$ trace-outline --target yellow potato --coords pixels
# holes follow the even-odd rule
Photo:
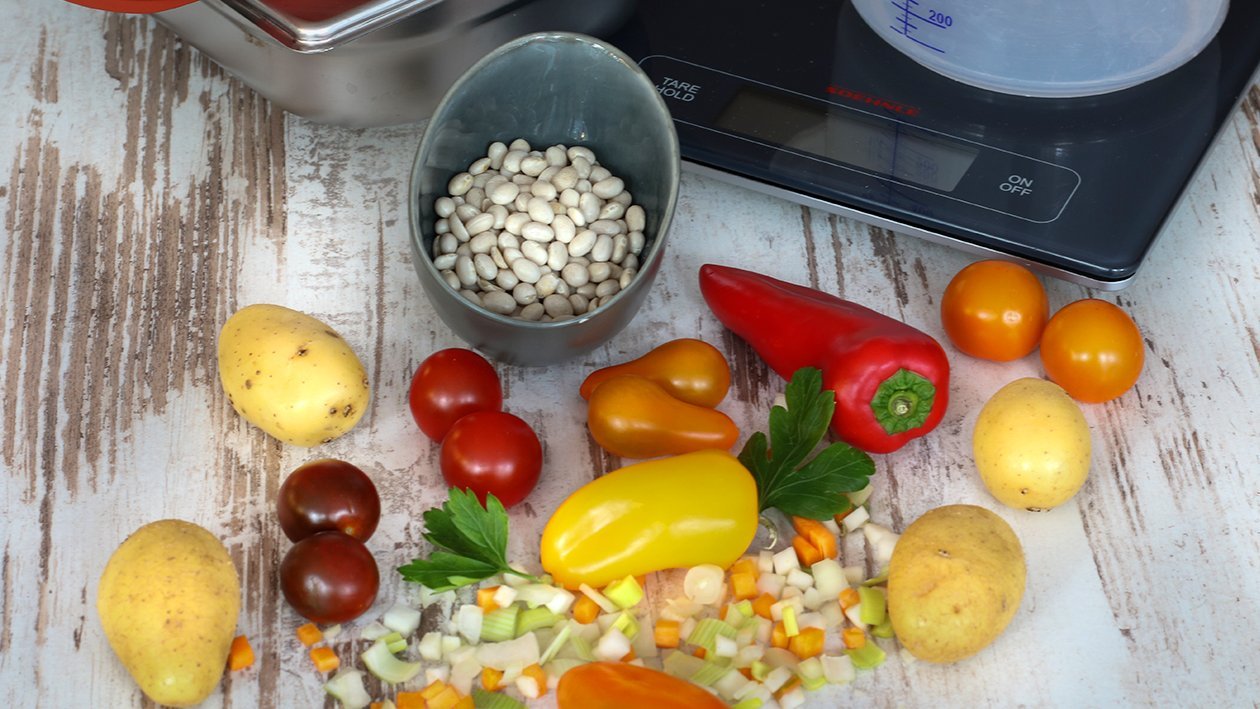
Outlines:
[[[351,429],[364,414],[370,399],[370,388],[365,368],[348,343],[330,327],[313,317],[278,305],[259,304],[245,307],[230,317],[221,330],[218,343],[218,361],[220,381],[235,410],[248,421],[280,440],[299,446],[312,446],[335,439]]]
[[[1008,506],[1036,511],[1048,510],[1072,498],[1084,484],[1090,469],[1091,446],[1090,431],[1079,406],[1061,387],[1049,381],[1035,378],[1023,378],[1006,385],[992,396],[980,412],[973,432],[973,450],[977,469],[987,489],[1000,501]]]
[[[145,525],[128,537],[112,555],[101,576],[97,597],[97,608],[108,642],[143,692],[153,701],[166,706],[187,707],[200,703],[215,690],[224,672],[239,613],[241,595],[238,574],[223,544],[207,530],[183,520],[163,520]]]
[[[946,664],[970,657],[992,643],[1010,623],[1021,602],[1025,585],[1026,569],[1021,544],[1008,524],[994,513],[973,505],[950,505],[931,510],[909,526],[897,541],[889,566],[887,588],[888,611],[894,633],[903,647],[918,659]]]

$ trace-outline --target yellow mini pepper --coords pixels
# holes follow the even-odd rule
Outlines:
[[[584,583],[599,589],[612,581],[666,569],[711,564],[727,568],[747,550],[757,530],[759,511],[755,479],[732,454],[717,449],[701,451],[646,461],[615,470],[579,488],[558,507],[543,531],[540,554],[543,568],[559,583],[572,589]]]

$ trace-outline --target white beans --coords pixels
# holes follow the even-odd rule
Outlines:
[[[435,200],[434,262],[443,280],[463,297],[493,313],[532,321],[565,319],[591,312],[628,287],[639,272],[640,255],[645,247],[646,212],[634,202],[622,179],[600,164],[589,147],[554,145],[537,150],[521,138],[508,143],[496,142],[448,182],[448,194]]]

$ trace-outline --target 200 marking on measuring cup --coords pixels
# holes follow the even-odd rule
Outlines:
[[[915,0],[890,0],[891,5],[899,11],[898,18],[901,22],[891,25],[892,30],[929,49],[944,54],[945,50],[918,37],[914,33],[921,28],[914,20],[917,20],[942,30],[950,28],[953,24],[953,16],[930,8],[918,10],[920,3]]]

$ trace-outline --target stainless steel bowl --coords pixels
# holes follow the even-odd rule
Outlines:
[[[680,165],[678,138],[671,118],[651,81],[635,63],[615,47],[594,38],[572,33],[538,33],[519,38],[494,50],[465,73],[441,100],[423,135],[412,172],[409,204],[415,267],[432,307],[459,337],[497,360],[518,365],[544,365],[575,357],[606,342],[626,326],[642,304],[659,271],[678,192]],[[648,218],[639,274],[626,288],[593,311],[566,321],[529,322],[495,314],[464,299],[442,279],[431,258],[435,229],[434,200],[445,194],[450,177],[463,170],[495,140],[507,142],[519,137],[536,147],[584,145],[592,149],[602,164],[622,179]]]

